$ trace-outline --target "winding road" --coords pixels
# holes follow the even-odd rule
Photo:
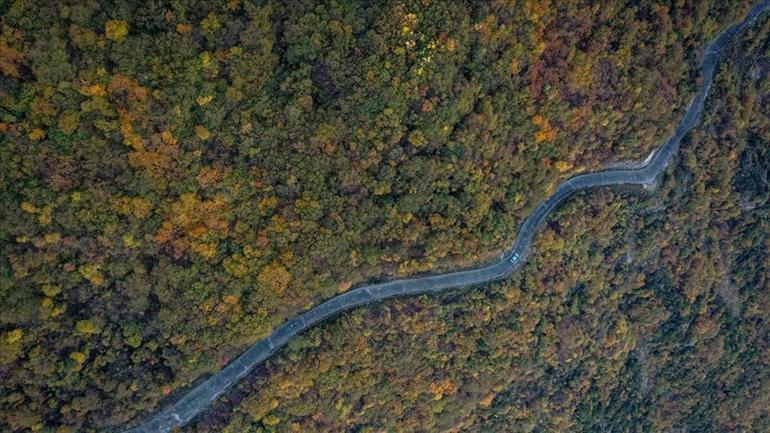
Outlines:
[[[480,268],[398,280],[361,286],[333,298],[286,322],[266,338],[259,341],[217,373],[188,391],[186,395],[168,407],[125,433],[147,433],[166,432],[186,424],[233,385],[249,373],[251,369],[269,357],[296,335],[329,317],[349,309],[392,297],[424,293],[483,284],[503,279],[519,268],[528,255],[535,233],[542,222],[557,205],[575,192],[595,187],[627,184],[651,185],[678,151],[682,139],[698,122],[711,87],[716,66],[722,52],[733,37],[747,28],[764,12],[770,9],[770,0],[761,0],[752,7],[743,21],[725,30],[706,47],[700,65],[703,81],[697,94],[689,105],[673,136],[660,147],[646,164],[637,169],[609,170],[575,176],[564,182],[528,216],[519,230],[515,244],[499,262]]]

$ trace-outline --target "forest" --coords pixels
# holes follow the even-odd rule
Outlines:
[[[572,199],[556,213],[536,239],[537,253],[513,279],[481,289],[391,301],[357,310],[306,333],[183,432],[437,432],[682,432],[770,432],[770,242],[770,153],[770,19],[766,19],[735,46],[721,68],[701,127],[688,136],[677,162],[672,165],[653,193],[634,188],[594,190]]]
[[[289,318],[361,282],[476,265],[508,248],[523,217],[566,176],[642,160],[672,131],[697,85],[697,61],[704,43],[743,14],[750,4],[738,0],[478,1],[137,1],[0,1],[0,431],[71,433],[121,430],[147,417]],[[510,280],[473,291],[384,302],[334,319],[293,341],[185,431],[333,432],[535,431],[665,431],[688,426],[699,431],[769,431],[768,239],[770,62],[766,19],[725,60],[702,127],[689,136],[679,159],[654,192],[601,189],[569,200],[538,237],[530,263]]]

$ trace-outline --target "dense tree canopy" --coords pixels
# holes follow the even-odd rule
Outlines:
[[[403,299],[363,308],[311,330],[290,345],[226,399],[183,431],[196,432],[303,432],[307,431],[408,432],[582,432],[769,431],[770,394],[770,207],[767,200],[770,134],[770,18],[735,47],[720,71],[704,124],[686,139],[679,161],[672,166],[654,194],[632,189],[603,189],[577,196],[562,207],[536,239],[536,253],[522,271],[508,281],[484,288],[440,296]]]
[[[749,4],[735,0],[553,1],[246,1],[210,2],[145,0],[141,2],[4,1],[0,30],[0,429],[12,431],[99,431],[121,427],[151,413],[181,389],[213,371],[285,319],[368,278],[384,278],[477,263],[496,255],[511,243],[521,219],[565,176],[646,156],[674,126],[697,83],[696,62],[704,42],[743,13]],[[357,313],[310,332],[269,365],[273,374],[254,379],[268,387],[241,401],[232,419],[211,421],[234,429],[338,429],[381,422],[367,417],[368,407],[380,407],[402,431],[481,426],[496,419],[528,419],[524,408],[549,404],[544,376],[584,391],[591,374],[633,372],[629,354],[660,326],[679,326],[711,307],[705,296],[714,280],[738,272],[723,290],[737,312],[761,312],[762,293],[743,294],[761,273],[763,212],[767,199],[767,136],[762,124],[743,134],[767,104],[736,77],[762,76],[747,59],[723,85],[745,90],[724,103],[747,108],[738,117],[725,110],[716,136],[699,137],[710,144],[682,159],[689,165],[664,186],[665,203],[605,192],[589,196],[591,215],[575,200],[538,240],[539,255],[517,279],[442,305],[429,298],[390,303]],[[624,232],[634,249],[629,254],[680,268],[657,276],[628,274],[612,267]],[[556,377],[539,360],[598,356],[614,359]],[[711,180],[695,155],[717,155],[724,139],[736,143]],[[711,194],[731,204],[732,172],[740,189],[739,207],[716,204],[720,213],[710,216]],[[624,294],[640,287],[673,294],[621,303]],[[598,397],[581,401],[583,412],[622,411]],[[732,241],[736,247],[718,263],[700,253]],[[694,201],[672,216],[640,210],[675,206],[680,195]],[[575,405],[577,392],[565,387],[554,414]],[[554,310],[568,293],[575,316],[572,323]],[[684,227],[679,241],[653,242],[673,227]],[[718,318],[697,324],[709,337],[722,322]],[[603,303],[584,321],[578,313],[587,303]],[[498,331],[475,327],[503,314]],[[496,352],[506,360],[505,369],[486,358]],[[395,368],[389,373],[367,367],[364,361]],[[397,315],[400,327],[376,333]],[[578,351],[595,334],[602,345]],[[552,342],[563,333],[568,343],[559,348]],[[598,312],[620,312],[608,323]],[[739,341],[722,336],[726,351]],[[312,406],[315,394],[331,407]],[[578,277],[581,267],[592,268],[592,276]],[[383,395],[360,400],[375,388]],[[560,423],[577,417],[564,411]],[[447,370],[432,373],[425,363]]]

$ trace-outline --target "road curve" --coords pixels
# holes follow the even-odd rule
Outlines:
[[[575,192],[595,187],[625,184],[650,185],[666,167],[678,150],[682,138],[697,124],[713,81],[713,77],[718,59],[729,41],[753,23],[764,12],[770,9],[770,0],[761,0],[752,7],[743,21],[725,30],[706,47],[700,65],[703,82],[674,133],[655,153],[653,157],[646,165],[633,169],[603,171],[575,176],[564,182],[526,218],[518,233],[516,241],[499,262],[480,268],[385,282],[361,286],[333,298],[286,322],[266,338],[259,341],[213,376],[191,389],[175,403],[125,433],[165,433],[188,422],[247,374],[254,367],[269,357],[296,335],[329,317],[352,308],[392,297],[439,291],[482,284],[503,279],[519,268],[529,253],[532,241],[538,227],[557,204]]]

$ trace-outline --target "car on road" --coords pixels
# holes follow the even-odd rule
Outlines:
[[[510,259],[510,263],[512,263],[512,264],[517,262],[519,258],[520,257],[518,253],[514,254],[513,254]]]

